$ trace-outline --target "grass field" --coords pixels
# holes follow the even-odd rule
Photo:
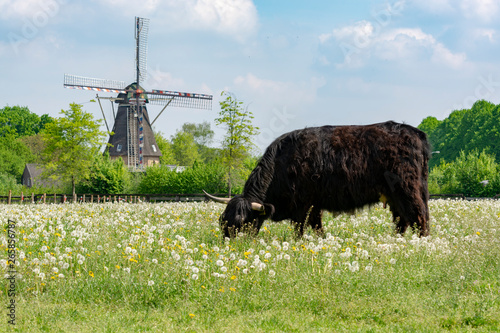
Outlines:
[[[429,332],[500,332],[500,201],[453,201],[431,200],[431,237],[419,238],[410,232],[402,236],[394,234],[391,214],[380,205],[359,212],[355,215],[325,216],[326,238],[317,238],[311,231],[302,239],[296,241],[290,223],[266,223],[257,238],[250,238],[243,235],[232,241],[221,239],[217,218],[224,207],[215,203],[130,204],[0,205],[0,217],[2,224],[0,265],[7,277],[8,219],[15,221],[17,273],[15,283],[16,325],[8,325],[9,280],[2,279],[0,298],[2,304],[0,330],[26,332]]]

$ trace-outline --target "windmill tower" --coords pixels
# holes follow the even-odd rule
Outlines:
[[[136,17],[135,22],[136,56],[136,81],[130,84],[120,81],[84,77],[64,74],[64,87],[73,89],[90,90],[111,93],[118,93],[118,97],[101,97],[97,96],[108,132],[109,128],[100,100],[107,99],[119,105],[116,116],[113,109],[114,123],[112,133],[108,142],[111,146],[108,151],[111,158],[122,158],[127,166],[132,170],[141,171],[145,166],[160,162],[158,158],[162,155],[159,150],[151,127],[167,106],[184,107],[202,109],[212,109],[212,95],[161,90],[145,91],[141,86],[147,75],[146,57],[147,53],[147,37],[149,26],[149,19]],[[165,106],[151,123],[146,107],[147,103]]]

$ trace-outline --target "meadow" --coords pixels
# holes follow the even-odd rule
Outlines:
[[[15,221],[16,243],[16,325],[7,324],[8,280],[2,279],[0,291],[1,312],[0,329],[4,332],[262,332],[500,332],[500,201],[490,200],[472,201],[432,200],[430,204],[431,218],[431,236],[420,238],[410,231],[403,235],[395,234],[390,211],[379,205],[359,211],[354,215],[324,216],[326,237],[320,239],[309,229],[305,237],[296,240],[291,224],[266,222],[256,238],[241,234],[234,240],[222,239],[217,219],[224,206],[213,203],[189,203],[139,204],[117,203],[95,204],[0,205],[0,220],[2,224],[0,266],[7,278],[8,220]]]

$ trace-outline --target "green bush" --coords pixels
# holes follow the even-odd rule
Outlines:
[[[147,168],[138,187],[139,193],[164,193],[189,194],[200,193],[204,190],[213,193],[223,193],[227,192],[227,184],[225,181],[224,169],[222,165],[216,163],[208,164],[200,164],[196,163],[191,167],[187,168],[181,172],[172,171],[170,168],[156,165]]]
[[[462,150],[454,162],[447,163],[443,162],[431,170],[429,177],[429,190],[431,194],[463,194],[470,197],[492,197],[500,192],[500,186],[499,167],[495,160],[494,156],[483,151],[479,154],[477,150],[473,150],[467,154]]]
[[[117,159],[111,160],[107,154],[103,156],[100,154],[94,157],[94,161],[89,175],[76,186],[77,193],[111,194],[124,193],[125,186],[128,175],[128,172],[121,158]]]

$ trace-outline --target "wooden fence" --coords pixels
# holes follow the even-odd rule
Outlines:
[[[208,201],[204,194],[77,194],[74,196],[70,194],[36,194],[32,193],[25,196],[22,193],[21,196],[13,196],[9,190],[9,196],[0,196],[0,203],[8,204],[19,203],[27,204],[34,203],[58,203],[75,202],[83,203],[126,202],[132,203],[147,202],[193,202]],[[468,200],[484,199],[486,198],[467,197],[462,194],[431,194],[430,199],[449,198]],[[227,194],[214,194],[218,196],[226,198]],[[500,195],[496,195],[493,199],[498,199]]]
[[[204,194],[77,194],[74,196],[71,194],[38,194],[32,193],[27,195],[13,196],[10,190],[8,196],[0,196],[0,203],[9,204],[17,203],[22,204],[40,203],[44,204],[73,202],[84,203],[126,202],[130,203],[151,202],[180,202],[205,201],[207,200]],[[220,196],[228,196],[223,194],[217,194]]]

